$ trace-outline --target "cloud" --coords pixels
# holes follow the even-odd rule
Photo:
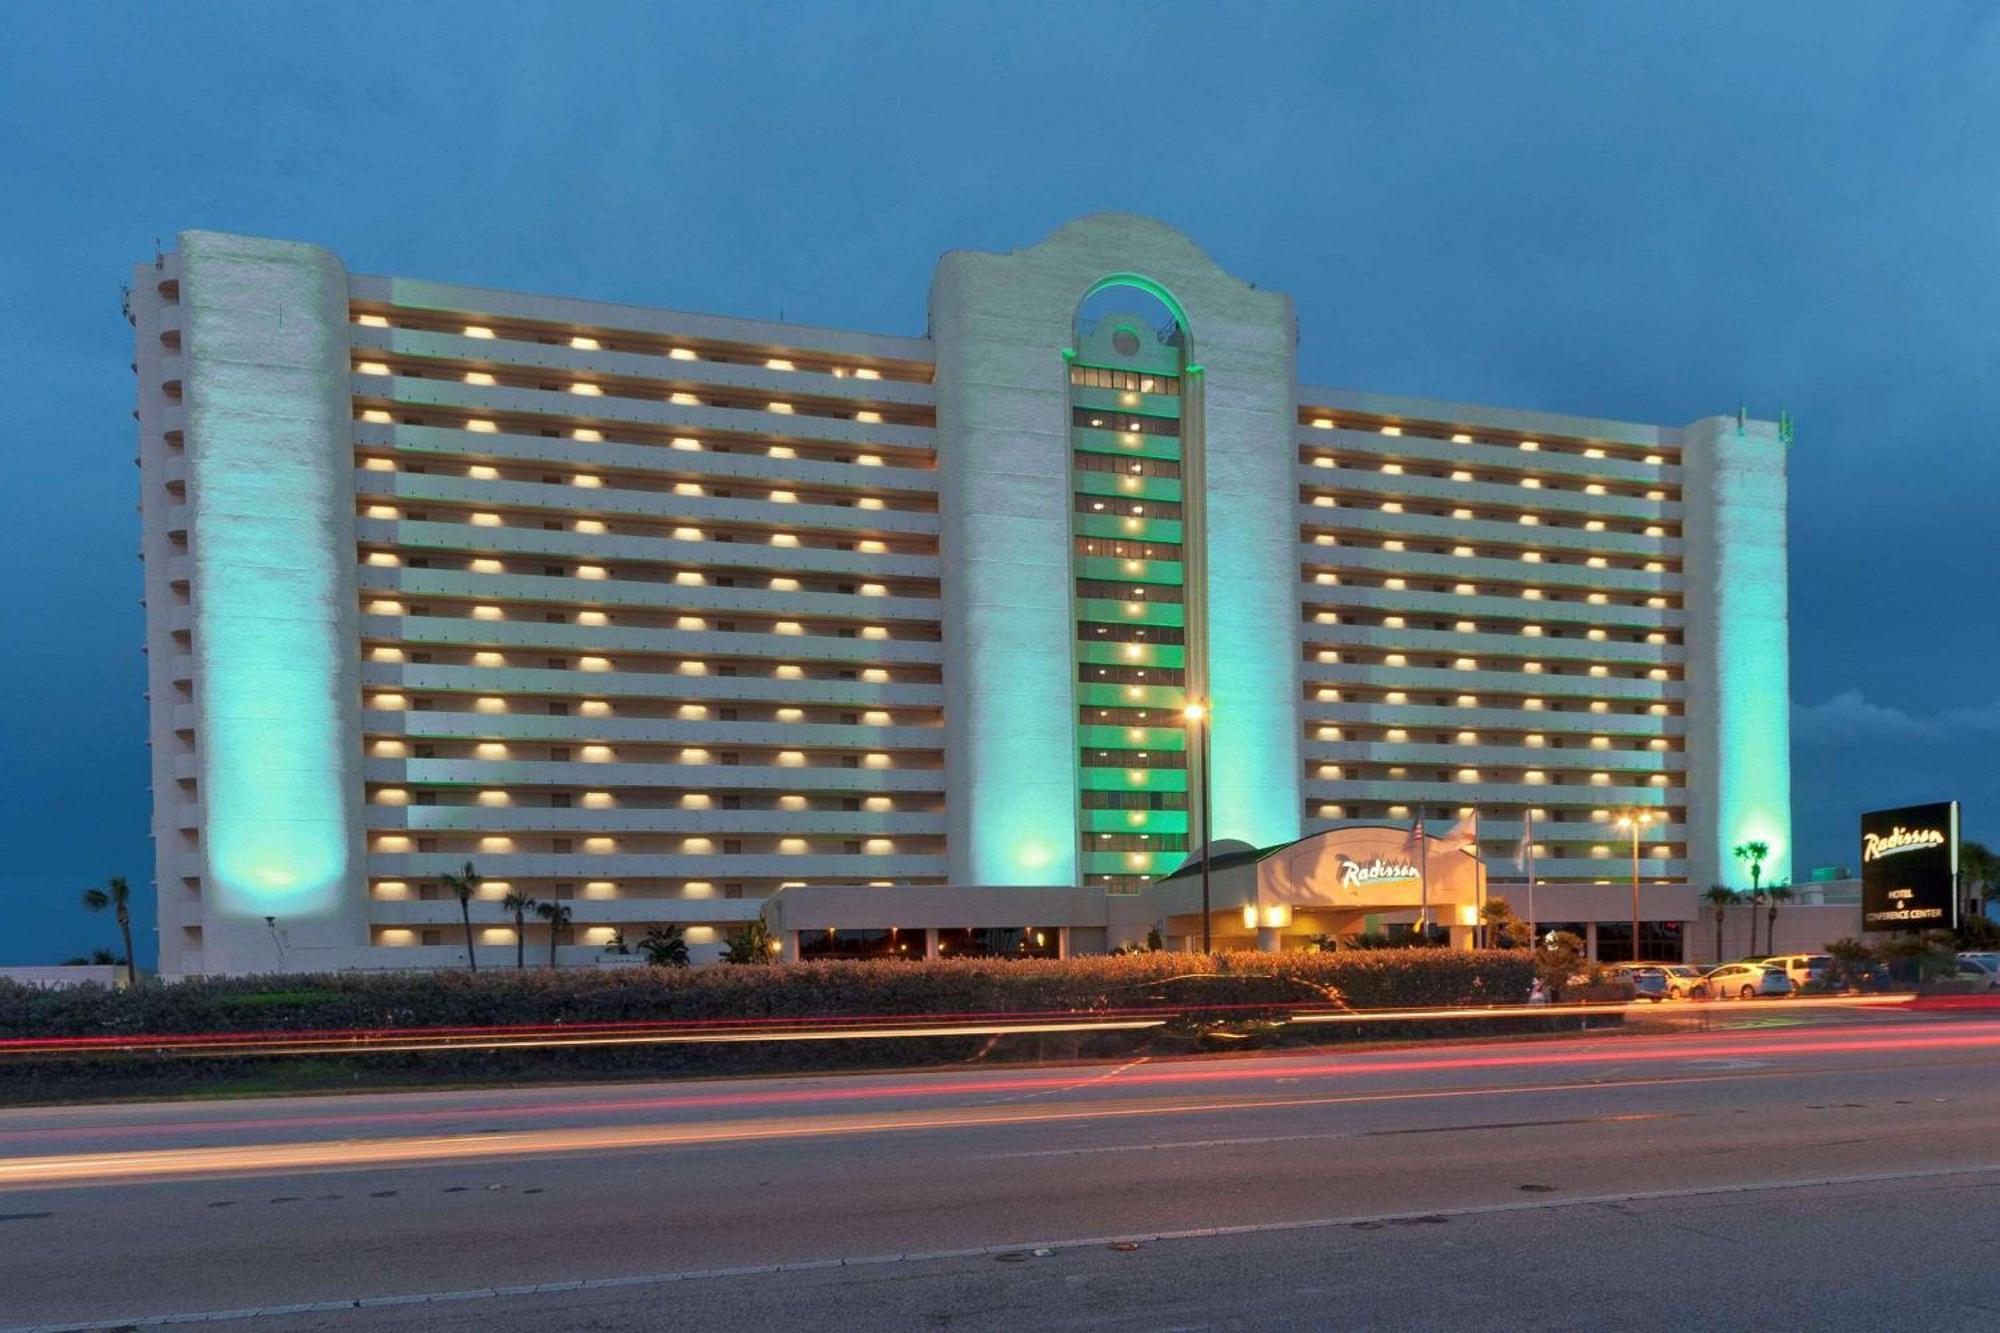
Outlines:
[[[1959,799],[1964,805],[1965,836],[1993,842],[2000,830],[2000,777],[1985,760],[2000,734],[2000,701],[1924,713],[1873,702],[1859,690],[1846,690],[1815,704],[1793,704],[1793,827],[1796,867],[1856,864],[1856,826],[1862,812],[1933,800]]]
[[[1813,706],[1794,702],[1792,716],[1794,741],[1803,744],[1839,744],[1860,741],[1931,742],[1983,734],[2000,734],[2000,701],[1967,708],[1956,708],[1923,715],[1869,701],[1859,690],[1847,690]]]

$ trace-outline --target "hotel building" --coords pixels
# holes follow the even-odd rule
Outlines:
[[[1534,875],[1549,911],[1612,951],[1634,876],[1661,931],[1695,919],[1698,889],[1742,879],[1731,848],[1766,842],[1765,882],[1789,875],[1785,442],[1775,425],[1730,414],[1671,428],[1300,385],[1292,301],[1227,275],[1178,232],[1148,218],[1098,214],[1014,253],[949,252],[936,267],[925,336],[862,333],[349,273],[336,255],[310,245],[193,231],[134,275],[138,411],[161,971],[165,974],[464,965],[462,907],[442,878],[472,862],[482,881],[467,911],[482,965],[514,962],[513,893],[564,906],[568,924],[529,919],[528,956],[581,964],[674,923],[703,960],[792,886],[831,891],[860,919],[870,903],[995,904],[1010,887],[1110,901],[1113,920],[1190,856],[1206,812],[1215,845],[1264,849],[1343,825],[1450,824],[1475,807],[1490,889],[1512,896],[1523,820],[1533,817]]]

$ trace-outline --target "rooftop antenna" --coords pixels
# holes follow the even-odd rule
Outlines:
[[[161,270],[164,266],[164,253],[160,242],[160,238],[155,236],[155,264],[156,270]]]
[[[1736,434],[1739,439],[1743,437],[1747,423],[1747,410],[1745,406],[1739,405]]]

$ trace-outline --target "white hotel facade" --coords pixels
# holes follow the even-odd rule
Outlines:
[[[577,964],[671,922],[706,959],[790,885],[829,890],[869,930],[867,887],[902,905],[923,889],[937,922],[1008,887],[1121,898],[1186,861],[1206,784],[1214,839],[1263,849],[1342,824],[1449,823],[1476,806],[1492,890],[1508,894],[1522,822],[1532,812],[1541,915],[1610,934],[1625,917],[1635,861],[1620,815],[1647,814],[1635,865],[1650,922],[1694,922],[1699,889],[1742,880],[1732,847],[1766,842],[1765,882],[1789,875],[1785,453],[1777,426],[1729,414],[1668,428],[1300,385],[1292,302],[1227,275],[1175,230],[1143,217],[1099,214],[1012,254],[950,252],[936,267],[926,336],[886,336],[355,274],[314,246],[196,231],[137,272],[133,291],[161,971],[165,974],[464,965],[460,908],[439,877],[472,862],[485,883],[470,909],[481,963],[513,962],[512,891],[570,908],[557,956]],[[1192,699],[1211,706],[1207,783],[1180,709]],[[549,928],[530,919],[530,956],[547,957]]]

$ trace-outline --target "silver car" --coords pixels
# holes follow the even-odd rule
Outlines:
[[[2000,988],[2000,955],[1980,952],[1963,952],[1958,954],[1954,977],[1958,982],[1975,985],[1983,981],[1985,989]]]
[[[1711,970],[1703,979],[1712,995],[1719,999],[1746,999],[1781,997],[1791,994],[1794,988],[1793,983],[1783,968],[1760,962],[1727,964]]]

